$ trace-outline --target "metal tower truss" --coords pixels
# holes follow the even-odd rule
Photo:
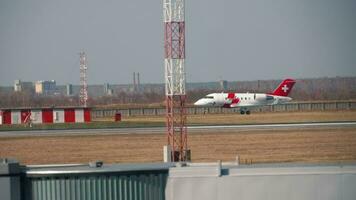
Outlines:
[[[165,81],[166,103],[166,116],[167,134],[168,144],[171,148],[171,161],[185,161],[189,158],[187,146],[187,127],[186,123],[187,119],[185,105],[186,95],[185,64],[185,35],[184,0],[163,0],[164,22],[164,29],[165,65]]]
[[[187,146],[187,127],[186,123],[187,119],[187,115],[185,107],[185,100],[186,96],[182,95],[174,95],[172,96],[166,96],[166,105],[167,141],[171,149],[171,161],[185,161],[189,160],[190,155],[189,154]]]
[[[185,80],[184,63],[184,59],[165,59],[165,86],[166,96],[179,95],[184,95],[186,94],[185,87]]]
[[[86,56],[85,52],[81,52],[80,55],[80,87],[81,85],[80,94],[80,105],[87,107],[88,93],[87,76],[87,68],[88,70]]]

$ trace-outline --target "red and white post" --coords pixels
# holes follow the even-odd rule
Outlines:
[[[170,161],[176,162],[181,161],[187,161],[190,156],[190,152],[187,147],[187,115],[185,105],[186,95],[185,65],[185,31],[184,0],[163,0],[164,22],[164,33],[165,61],[164,59],[165,67],[165,81],[166,103],[166,120],[168,149],[170,153]]]

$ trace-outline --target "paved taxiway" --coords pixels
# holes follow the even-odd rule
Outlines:
[[[188,126],[188,132],[193,134],[196,133],[204,133],[238,131],[242,131],[263,130],[267,131],[280,130],[291,130],[321,128],[337,128],[352,127],[356,128],[356,121],[351,121],[349,122],[323,122],[301,123],[268,124],[238,125],[215,125],[193,126]],[[9,131],[0,131],[0,137],[23,136],[29,136],[66,135],[92,135],[99,134],[103,135],[122,134],[150,134],[165,133],[166,129],[165,127],[147,127],[143,128],[122,128],[100,129],[88,129],[54,130],[43,130]]]

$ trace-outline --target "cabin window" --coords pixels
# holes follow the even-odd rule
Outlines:
[[[214,99],[214,97],[212,96],[207,96],[204,98],[209,99]]]

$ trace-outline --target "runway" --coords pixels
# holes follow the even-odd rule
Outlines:
[[[231,131],[235,132],[239,131],[243,132],[257,130],[271,131],[276,130],[289,130],[321,128],[337,128],[352,127],[356,128],[356,121],[351,121],[347,122],[320,122],[298,123],[269,124],[258,124],[236,125],[213,125],[191,126],[188,127],[188,133],[192,134],[197,133],[227,132]],[[55,136],[78,135],[113,135],[117,134],[121,135],[134,134],[162,134],[166,132],[166,127],[146,127],[144,128],[121,128],[99,129],[77,129],[55,130],[40,130],[18,131],[0,131],[0,137],[33,136]]]

